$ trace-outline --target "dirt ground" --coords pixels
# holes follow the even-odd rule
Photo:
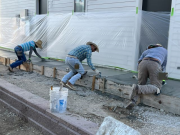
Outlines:
[[[137,106],[133,108],[134,109],[130,111],[119,107],[115,108],[108,107],[108,105],[117,103],[121,106],[123,104],[122,100],[116,100],[111,97],[97,93],[88,88],[78,86],[74,86],[78,91],[69,90],[68,95],[68,103],[67,107],[68,111],[75,115],[79,115],[83,117],[100,125],[103,121],[104,117],[111,116],[131,127],[139,131],[143,135],[180,135],[180,116],[165,112],[164,110],[160,110],[150,107],[142,105]],[[0,64],[0,78],[5,80],[15,85],[41,97],[45,99],[49,100],[49,92],[50,86],[55,86],[53,87],[59,86],[60,79],[56,79],[50,78],[40,75],[36,73],[30,73],[16,69],[14,73],[9,73],[6,67]]]
[[[16,114],[9,111],[9,110],[2,106],[0,106],[0,135],[42,135],[41,132],[40,132],[29,124],[30,123],[27,123],[20,119]]]

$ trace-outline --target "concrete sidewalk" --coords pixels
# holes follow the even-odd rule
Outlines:
[[[133,75],[138,75],[135,73],[131,73],[133,72],[119,70],[113,69],[104,68],[100,67],[97,67],[97,69],[101,71],[102,75],[102,79],[103,78],[105,77],[106,79],[119,84],[127,85],[131,85],[135,83],[137,84],[138,82],[134,77],[133,79]],[[175,97],[180,98],[180,89],[179,91],[180,85],[180,81],[171,80],[167,80],[166,82],[167,84],[163,86],[161,91],[163,95],[171,96]],[[41,62],[41,60],[37,57],[32,57],[32,63],[35,65],[49,67],[51,68],[56,67],[56,69],[63,71],[66,71],[66,67],[67,68],[69,67],[63,62],[51,60],[46,60],[46,62]],[[14,52],[7,51],[3,50],[0,50],[0,56],[12,59],[17,59],[17,58]],[[90,76],[91,76],[95,73],[86,65],[84,65],[85,70],[89,71],[88,72],[87,75]]]

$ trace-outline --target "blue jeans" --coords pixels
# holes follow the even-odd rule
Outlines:
[[[74,85],[77,80],[81,78],[81,75],[85,73],[84,69],[80,61],[77,59],[69,57],[66,57],[65,63],[68,65],[71,70],[70,72],[65,75],[62,79],[63,82],[66,83],[67,83],[68,79],[70,83]],[[76,69],[74,68],[75,64],[79,64],[79,69]]]
[[[18,60],[14,62],[11,64],[10,63],[11,68],[14,68],[22,64],[24,64],[22,63],[26,61],[26,58],[24,52],[22,48],[18,46],[17,45],[14,49],[15,52],[18,58]],[[18,53],[21,52],[23,53]],[[22,55],[19,55],[20,54]]]

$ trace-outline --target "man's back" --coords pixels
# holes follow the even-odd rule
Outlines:
[[[76,57],[81,61],[85,60],[84,59],[89,57],[90,58],[92,53],[91,48],[89,45],[82,45],[80,46],[79,46],[75,48],[68,53],[68,55],[71,55]]]
[[[145,51],[144,51],[139,60],[143,60],[141,59],[149,57],[157,59],[161,62],[162,65],[164,61],[167,61],[167,50],[165,48],[161,47],[155,47],[157,48],[152,48]]]

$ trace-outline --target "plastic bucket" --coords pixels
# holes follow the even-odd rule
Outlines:
[[[50,108],[51,112],[61,113],[65,112],[67,107],[67,103],[68,89],[63,87],[61,91],[59,91],[60,87],[55,87],[51,90],[50,88]]]

